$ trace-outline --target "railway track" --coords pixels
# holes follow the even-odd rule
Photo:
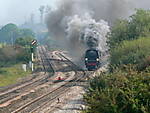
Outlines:
[[[41,57],[43,64],[42,62],[43,66],[43,67],[45,71],[45,72],[49,72],[49,75],[51,75],[51,76],[55,74],[55,70],[53,66],[52,65],[50,60],[45,60],[48,59],[49,59],[50,55],[49,57],[48,52],[44,46],[42,46],[40,47],[41,53],[39,53],[43,55],[42,59]],[[50,72],[51,72],[52,73],[50,73]]]
[[[22,106],[12,112],[12,113],[16,113],[21,112],[19,113],[28,112],[33,113],[37,111],[42,107],[52,102],[53,102],[54,99],[56,99],[70,89],[70,87],[75,85],[76,83],[77,82],[86,77],[87,76],[89,75],[86,75],[90,73],[86,73],[82,70],[83,71],[76,71],[79,69],[76,69],[74,70],[76,74],[75,73],[74,77],[69,80],[64,81],[64,83],[60,84],[62,85],[58,87],[39,97]],[[75,64],[69,60],[67,64],[75,66]]]
[[[15,87],[19,86],[20,88],[25,86],[24,85],[24,84],[28,84],[28,81],[30,85],[30,83],[33,79],[33,76],[30,76],[30,79],[24,80],[20,82],[9,86],[3,87],[0,88],[0,95],[1,97],[4,93],[5,92],[9,92],[9,90],[13,90],[14,88],[14,90],[18,88]],[[38,58],[40,61],[41,63],[42,61],[41,65],[44,66],[42,63],[44,62],[43,57],[42,59],[41,55],[36,55],[40,58]],[[39,54],[42,53],[38,51],[37,53]]]
[[[6,113],[39,113],[39,110],[46,107],[46,106],[50,106],[51,103],[65,93],[70,90],[71,87],[74,86],[82,80],[84,80],[84,79],[94,73],[92,72],[88,72],[83,70],[75,64],[72,61],[62,54],[58,52],[54,53],[62,60],[56,60],[52,61],[55,63],[51,63],[51,61],[49,61],[49,57],[48,52],[44,47],[41,47],[41,53],[39,54],[42,54],[41,58],[43,62],[42,64],[44,64],[43,66],[43,70],[44,68],[45,72],[50,71],[47,69],[51,68],[51,71],[49,72],[54,73],[50,75],[47,77],[52,77],[52,75],[53,75],[57,72],[55,67],[54,64],[58,66],[58,68],[61,68],[61,66],[59,66],[64,64],[69,66],[67,67],[72,68],[75,74],[74,76],[64,80],[64,81],[58,83],[56,88],[52,86],[54,85],[46,83],[48,84],[46,84],[48,88],[42,89],[40,92],[36,91],[32,93],[29,94],[27,98],[29,99],[27,100],[28,99],[23,100],[23,99],[19,101],[16,101],[6,108],[5,107],[4,111],[6,110]],[[53,111],[53,108],[46,110],[46,113],[49,112]],[[33,97],[35,98],[31,98],[31,95],[35,96]],[[9,109],[8,112],[6,109]],[[63,60],[63,62],[60,61]],[[0,111],[1,113],[1,109]]]
[[[79,71],[84,71],[85,73],[85,70],[84,70],[73,62],[71,60],[61,53],[57,53],[59,52],[55,53],[60,57],[70,62],[75,68],[76,69]]]
[[[16,85],[10,89],[6,90],[4,90],[4,91],[0,93],[0,107],[6,106],[4,104],[4,103],[12,101],[13,99],[18,97],[24,93],[30,91],[32,89],[37,88],[35,87],[45,83],[45,79],[47,79],[47,75],[43,74],[41,75],[43,76],[38,76],[38,75],[35,77],[33,77],[35,78],[24,83],[19,85],[20,86],[16,86]],[[41,62],[44,63],[44,59],[42,55],[41,58]],[[44,66],[46,64],[42,64],[44,68]],[[43,51],[41,54],[43,55]],[[51,66],[48,67],[51,68]],[[0,110],[1,112],[1,107]]]
[[[23,106],[22,106],[16,110],[11,113],[15,113],[22,112],[20,113],[27,112],[33,113],[37,111],[38,108],[39,110],[39,108],[44,106],[49,103],[53,102],[53,100],[59,98],[59,96],[60,96],[64,93],[69,90],[71,86],[75,85],[75,82],[77,82],[85,77],[85,75],[81,76],[79,75],[82,75],[78,73],[78,77],[77,74],[75,75],[76,77],[68,81],[64,84],[57,88],[39,97]],[[37,106],[37,108],[34,108],[34,106]]]
[[[22,106],[31,104],[33,102],[29,101],[31,102],[26,102],[20,105]],[[40,96],[36,96],[38,97],[32,100],[33,101],[34,101],[38,98],[43,98],[43,96],[41,94]],[[10,108],[12,107],[16,109],[17,107],[19,109],[17,105],[15,106],[11,105],[13,106],[7,106]],[[14,111],[15,113],[15,110],[14,109],[10,109],[9,111],[10,112]],[[57,92],[55,95],[58,94]],[[60,89],[64,89],[62,88],[60,88]],[[0,111],[4,111],[2,110],[0,110]],[[67,81],[70,82],[72,81]],[[65,85],[64,87],[66,87]],[[56,91],[56,90],[55,89],[55,91]],[[45,97],[45,96],[44,95],[44,97]],[[46,98],[46,100],[47,100],[47,99]],[[18,103],[19,103],[19,102],[18,101]],[[12,102],[12,104],[13,104],[13,103]],[[58,89],[59,89],[59,88],[58,88]]]
[[[64,88],[64,90],[62,87],[62,91],[59,93],[58,91],[57,95],[56,95],[53,97],[49,98],[49,100],[44,102],[43,104],[34,109],[29,112],[30,113],[52,113],[57,107],[56,108],[55,105],[56,103],[56,107],[57,106],[57,102],[56,101],[54,105],[53,103],[53,106],[52,104],[54,100],[57,101],[57,98],[61,97],[61,95],[62,95],[71,89],[70,88],[69,86],[68,88]],[[76,74],[75,76],[79,79],[74,80],[74,83],[73,83],[69,85],[74,86],[79,83],[80,83],[80,80],[85,80],[85,78],[86,78],[92,74],[94,73],[92,72],[86,72],[75,64],[69,59],[64,55],[60,53],[58,53],[56,52],[57,55],[63,59],[65,59],[69,61],[73,65],[76,67]],[[103,67],[105,64],[105,62],[103,62],[102,65]],[[41,111],[43,112],[40,112]]]

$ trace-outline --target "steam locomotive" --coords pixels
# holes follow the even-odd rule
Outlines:
[[[85,55],[85,65],[88,70],[88,71],[92,71],[95,70],[100,67],[101,62],[100,59],[101,55],[100,51],[94,48],[93,48],[86,50]]]

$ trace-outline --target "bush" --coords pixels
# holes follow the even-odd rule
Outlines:
[[[31,61],[31,53],[30,48],[23,48],[21,47],[16,50],[17,52],[16,56],[17,62],[27,62]]]
[[[133,40],[137,39],[141,37],[145,37],[150,36],[150,10],[146,10],[138,9],[136,13],[134,15],[130,16],[131,17],[127,20],[120,20],[116,21],[116,22],[113,26],[111,30],[111,32],[108,37],[108,43],[111,49],[115,47],[116,47],[122,43],[122,41],[129,40]]]
[[[26,46],[30,46],[33,39],[34,41],[34,38],[32,37],[23,37],[21,38],[17,38],[15,41],[15,45],[26,47]]]
[[[149,84],[150,78],[150,73],[143,72],[139,73],[129,68],[126,72],[120,71],[120,70],[110,74],[103,74],[98,77],[94,78],[90,83],[90,86],[86,92],[85,96],[84,94],[84,99],[87,104],[87,109],[83,111],[85,112],[83,113],[149,113],[150,111],[150,82]]]
[[[136,65],[138,70],[142,70],[146,69],[149,66],[150,62],[150,58],[149,60],[150,54],[150,38],[139,38],[139,39],[131,41],[125,41],[119,46],[111,50],[111,55],[110,60],[111,58],[110,65],[113,67],[118,67],[116,68],[120,67],[121,68],[125,66],[123,65],[134,64]]]
[[[11,61],[13,62],[17,61],[15,60],[16,58],[16,52],[14,48],[8,46],[4,46],[6,47],[0,48],[0,61],[1,67],[4,63],[6,66],[7,63]]]
[[[15,64],[19,62],[29,62],[27,61],[31,60],[31,55],[30,48],[18,47],[14,48],[16,47],[8,46],[4,46],[6,47],[0,48],[0,67],[10,66],[11,65]]]

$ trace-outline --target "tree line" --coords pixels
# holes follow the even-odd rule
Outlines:
[[[0,64],[1,68],[3,66],[8,66],[15,63],[22,62],[28,62],[30,59],[30,44],[33,39],[35,39],[35,34],[32,30],[28,29],[22,29],[18,27],[17,26],[17,25],[11,23],[9,24],[8,24],[4,26],[0,29],[0,46],[1,44],[0,51]]]
[[[112,26],[111,31],[108,36],[108,43],[110,50],[110,59],[109,70],[107,73],[103,73],[99,75],[91,80],[84,96],[84,100],[87,106],[83,112],[86,113],[150,113],[150,57],[150,10],[146,10],[138,9],[135,14],[134,14],[128,19],[121,20],[117,20],[115,24]]]

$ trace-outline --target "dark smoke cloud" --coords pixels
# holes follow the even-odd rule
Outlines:
[[[106,49],[106,35],[109,31],[109,27],[107,23],[107,22],[111,25],[116,19],[121,18],[127,18],[134,11],[133,9],[138,5],[133,2],[135,1],[125,0],[60,0],[62,1],[58,1],[58,5],[56,9],[52,11],[51,12],[47,17],[46,21],[49,32],[51,36],[52,37],[61,45],[67,49],[74,58],[80,58],[83,54],[86,49],[94,46],[98,48],[102,51]],[[91,25],[95,27],[91,28],[90,27]]]
[[[92,12],[93,14],[93,18],[97,20],[102,19],[107,20],[105,21],[113,22],[115,19],[123,17],[127,17],[130,13],[130,9],[133,7],[133,3],[128,1],[129,0],[83,0],[85,1],[81,3],[81,8],[83,4],[86,4],[86,8]]]
[[[82,16],[86,13],[88,12],[96,21],[100,21],[98,20],[103,19],[107,21],[112,22],[117,18],[124,17],[128,16],[130,7],[131,7],[130,3],[126,0],[60,0],[62,1],[58,1],[58,5],[56,10],[53,11],[48,15],[47,22],[46,22],[48,26],[50,33],[54,35],[55,38],[63,37],[66,35],[65,32],[65,27],[67,27],[68,18],[74,16],[72,15],[77,15]],[[56,35],[58,36],[55,36]]]

